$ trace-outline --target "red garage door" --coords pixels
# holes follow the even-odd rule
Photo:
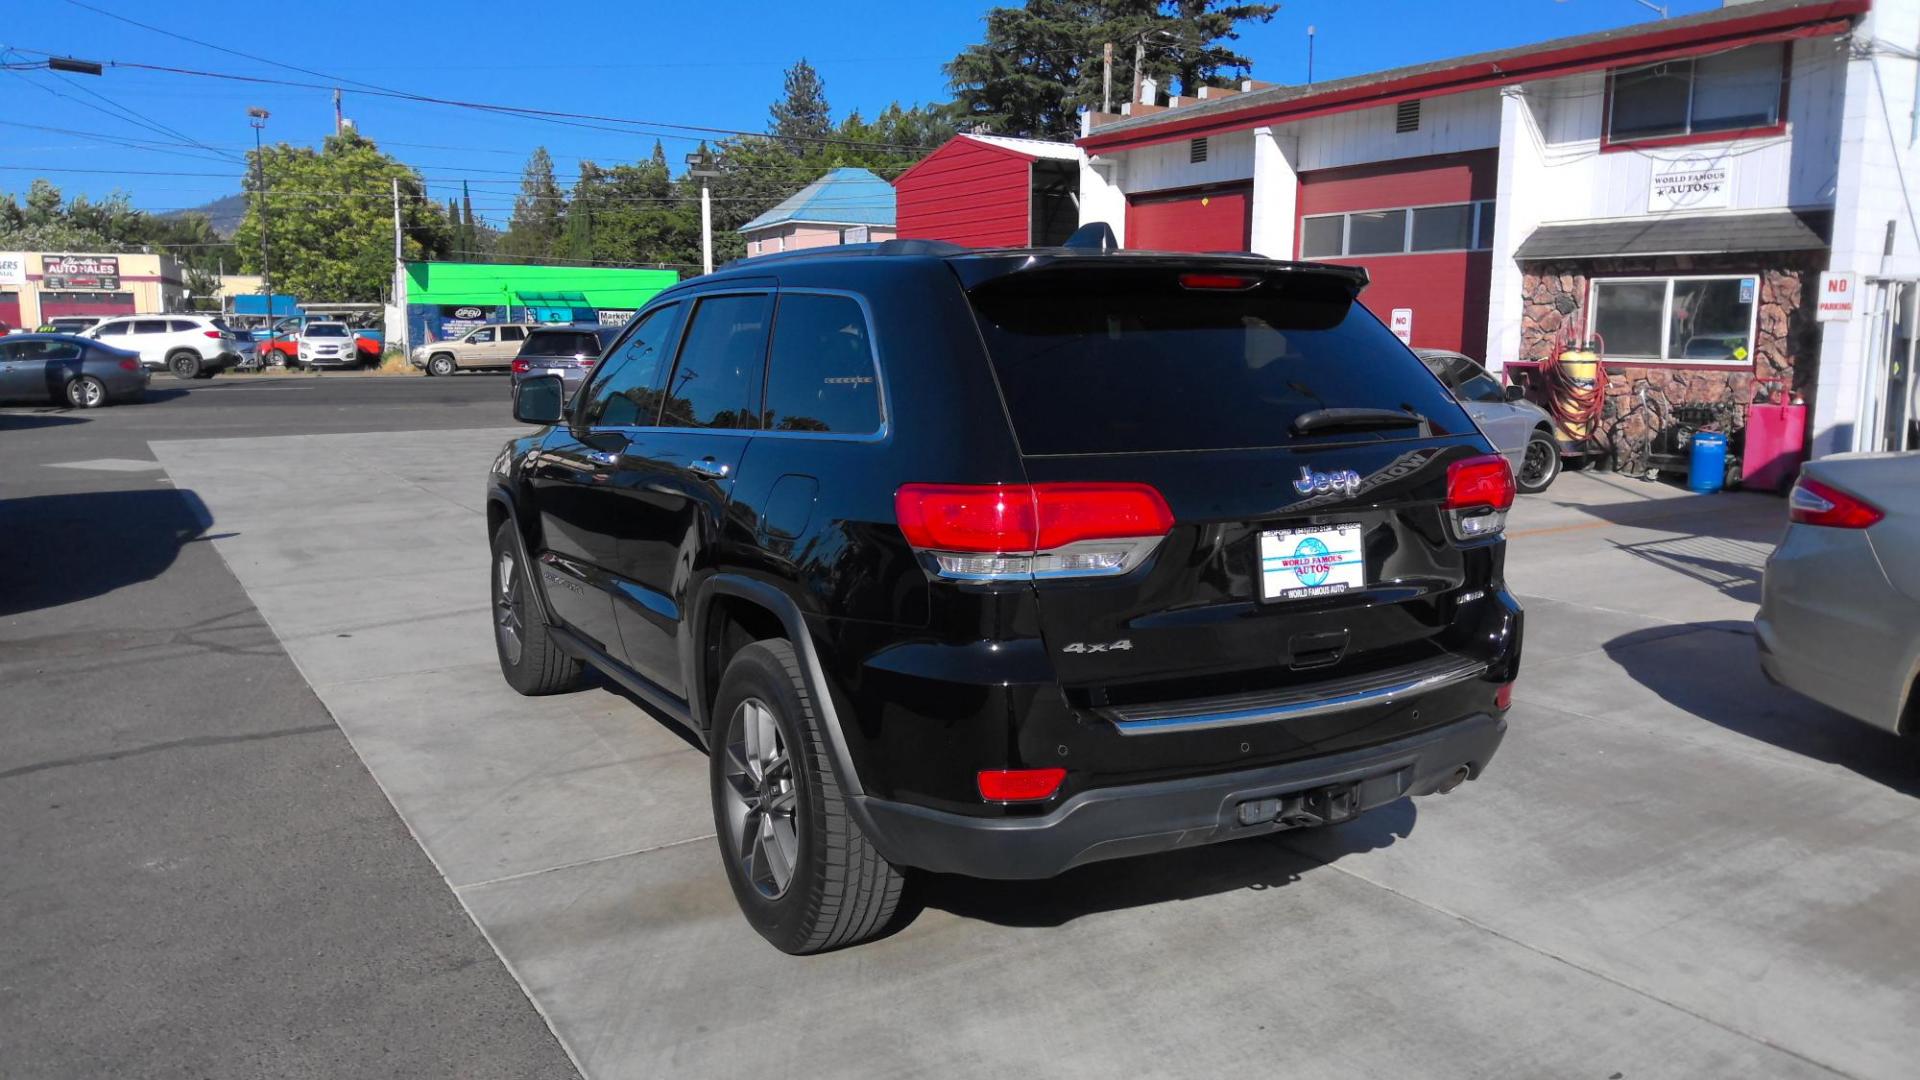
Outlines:
[[[1126,225],[1125,247],[1131,250],[1188,252],[1243,252],[1250,248],[1251,184],[1239,184],[1171,193],[1129,197]]]
[[[1302,173],[1300,177],[1298,255],[1318,261],[1365,266],[1372,281],[1360,299],[1385,323],[1396,308],[1410,311],[1413,346],[1457,350],[1484,361],[1492,263],[1489,246],[1497,169],[1497,151],[1481,151]],[[1344,227],[1352,231],[1345,243],[1369,253],[1341,257],[1309,249],[1307,219],[1321,218],[1313,232],[1323,242],[1328,232],[1338,239]],[[1383,252],[1382,236],[1399,228],[1403,251]]]
[[[0,292],[0,323],[8,328],[21,329],[19,294],[14,292]]]

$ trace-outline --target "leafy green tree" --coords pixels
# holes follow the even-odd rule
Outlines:
[[[782,146],[790,153],[803,154],[828,136],[831,128],[830,111],[825,93],[824,81],[804,57],[784,73],[784,96],[770,108],[769,132],[781,141]]]
[[[97,202],[80,195],[67,202],[56,186],[42,178],[31,183],[24,206],[12,195],[0,196],[0,250],[35,250],[116,253],[159,251],[180,260],[189,292],[196,297],[209,298],[217,292],[219,263],[227,247],[204,214],[157,216],[134,209],[125,194],[117,193]]]
[[[1113,81],[1115,104],[1129,100],[1135,76],[1133,60],[1135,42],[1147,41],[1142,73],[1170,88],[1176,81],[1183,96],[1224,77],[1247,72],[1252,62],[1231,47],[1241,23],[1270,21],[1280,5],[1219,0],[1027,0],[1023,7],[996,7],[987,12],[985,41],[968,47],[946,66],[962,122],[1003,134],[1064,140],[1077,135],[1077,112],[1082,108],[1098,108],[1102,101],[1104,44],[1115,44]]]
[[[565,197],[556,181],[551,157],[544,146],[535,148],[524,169],[520,192],[516,197],[509,228],[501,240],[500,249],[503,254],[522,259],[539,260],[552,258],[559,249],[564,231]]]
[[[648,161],[602,168],[590,161],[581,161],[581,174],[573,189],[567,209],[565,255],[569,260],[611,265],[690,264],[699,260],[698,206],[679,193],[671,179],[663,147],[657,142]]]
[[[451,250],[454,240],[452,225],[436,201],[426,198],[423,182],[414,170],[380,151],[373,142],[354,130],[327,137],[320,150],[281,144],[263,148],[257,168],[251,162],[244,185],[250,196],[245,214],[233,237],[243,272],[260,273],[261,200],[257,190],[261,173],[265,176],[271,265],[275,290],[323,302],[369,302],[381,299],[393,275],[392,184],[397,178],[400,186],[404,247],[407,259],[439,258]]]

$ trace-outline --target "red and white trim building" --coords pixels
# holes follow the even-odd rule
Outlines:
[[[1414,345],[1461,350],[1497,368],[1544,359],[1575,326],[1605,339],[1610,401],[1603,434],[1620,464],[1634,468],[1678,405],[1709,405],[1729,430],[1744,425],[1746,406],[1796,392],[1808,401],[1812,452],[1920,447],[1920,382],[1913,375],[1920,278],[1920,119],[1915,118],[1920,0],[1752,0],[1707,13],[1310,86],[1243,86],[1084,119],[1080,219],[1110,223],[1128,249],[1230,250],[1365,265],[1374,281],[1362,299],[1385,321],[1397,312]],[[1855,297],[1849,319],[1820,320],[1816,294],[1825,275]]]

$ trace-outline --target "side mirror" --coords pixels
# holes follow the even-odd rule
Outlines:
[[[514,418],[520,422],[544,426],[559,423],[564,413],[564,384],[561,376],[541,375],[526,378],[519,383],[514,396]]]
[[[1505,399],[1509,402],[1518,402],[1526,399],[1526,395],[1525,388],[1517,384],[1509,384],[1505,389]]]

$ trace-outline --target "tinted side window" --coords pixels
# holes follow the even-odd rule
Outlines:
[[[138,320],[133,325],[133,332],[137,334],[155,334],[167,332],[167,323],[163,320]]]
[[[1489,403],[1496,403],[1505,401],[1505,394],[1501,384],[1487,372],[1471,361],[1455,359],[1454,363],[1455,379],[1449,381],[1455,382],[1454,391],[1459,400]]]
[[[770,430],[809,431],[862,434],[878,431],[881,419],[879,389],[873,351],[863,310],[855,300],[841,296],[783,292],[779,299],[768,366],[764,427]]]
[[[523,340],[526,335],[526,328],[519,326],[506,326],[501,328],[501,338],[505,341],[516,341]]]
[[[599,366],[599,375],[587,391],[578,422],[584,426],[652,426],[659,412],[659,389],[664,381],[665,365],[679,320],[681,304],[666,304],[637,319],[633,330]]]
[[[131,324],[126,322],[105,323],[98,331],[100,336],[120,336],[130,333]]]
[[[661,418],[661,426],[708,428],[752,428],[755,423],[772,301],[768,294],[718,296],[701,300],[695,310],[675,367],[667,385],[667,397]]]
[[[495,330],[490,327],[474,331],[466,340],[469,344],[490,343],[495,340]]]
[[[187,320],[169,320],[167,325],[169,332],[176,333],[191,332],[201,328],[197,324]]]

